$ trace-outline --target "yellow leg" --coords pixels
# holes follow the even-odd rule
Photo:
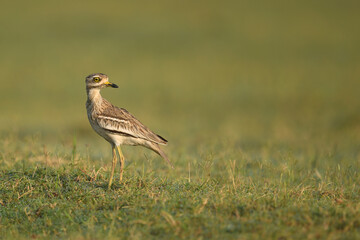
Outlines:
[[[117,160],[116,152],[115,147],[116,146],[112,146],[112,155],[113,153],[112,165],[111,176],[110,176],[108,188],[110,189],[111,187],[113,177],[114,173]]]
[[[117,146],[118,152],[119,152],[120,160],[120,179],[119,181],[121,184],[123,175],[124,161],[124,157],[122,152],[120,146]]]

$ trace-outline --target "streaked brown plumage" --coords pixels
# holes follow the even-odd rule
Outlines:
[[[120,170],[120,181],[122,181],[122,176],[124,164],[124,159],[119,145],[140,145],[152,150],[157,153],[167,161],[172,166],[165,153],[160,149],[159,145],[167,145],[167,140],[153,132],[138,120],[125,109],[116,107],[101,96],[99,89],[110,86],[116,88],[118,86],[108,81],[108,75],[97,73],[86,76],[86,86],[87,96],[86,106],[88,118],[91,125],[95,131],[112,145],[113,151],[113,167],[109,182],[109,188],[111,187],[112,179],[117,159],[115,147],[117,148],[120,156],[121,169]]]

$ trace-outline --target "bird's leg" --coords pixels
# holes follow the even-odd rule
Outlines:
[[[121,184],[123,175],[124,161],[124,157],[122,152],[120,146],[117,146],[118,152],[119,152],[120,160],[120,179],[119,181]]]
[[[112,165],[111,176],[110,176],[108,188],[110,189],[111,187],[113,177],[114,173],[117,160],[116,151],[115,146],[112,146],[112,155],[113,153]]]

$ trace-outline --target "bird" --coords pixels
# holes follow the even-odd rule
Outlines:
[[[100,90],[107,87],[118,88],[116,84],[109,82],[109,78],[106,74],[100,73],[95,73],[87,76],[85,82],[87,95],[86,106],[88,119],[93,130],[111,144],[112,150],[112,167],[108,187],[110,190],[117,161],[116,149],[120,157],[120,183],[122,182],[125,159],[120,147],[122,145],[143,146],[153,151],[161,156],[174,169],[173,165],[159,145],[167,145],[168,141],[164,138],[150,130],[125,109],[117,107],[101,96]]]

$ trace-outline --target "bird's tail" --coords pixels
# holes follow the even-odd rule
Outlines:
[[[172,168],[174,168],[173,164],[171,162],[168,158],[166,154],[162,151],[158,144],[154,143],[151,143],[149,146],[149,148],[158,154],[165,160],[166,160],[171,167]]]

